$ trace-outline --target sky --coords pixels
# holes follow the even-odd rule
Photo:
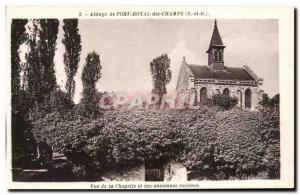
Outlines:
[[[183,56],[185,56],[187,63],[202,65],[207,65],[207,51],[213,30],[214,20],[208,19],[170,19],[166,20],[158,19],[124,19],[120,20],[110,19],[84,19],[79,21],[79,31],[82,41],[82,49],[78,71],[75,77],[76,87],[74,101],[79,102],[82,89],[81,77],[82,69],[85,63],[85,58],[89,52],[96,51],[100,56],[102,68],[102,76],[97,83],[96,87],[98,91],[117,92],[123,92],[131,94],[147,94],[151,92],[152,88],[152,80],[150,70],[150,62],[156,57],[164,53],[168,54],[171,61],[172,80],[167,86],[168,93],[174,93]],[[262,89],[272,97],[279,92],[278,27],[278,20],[259,20],[247,19],[239,20],[217,19],[219,31],[223,42],[226,46],[224,53],[225,66],[240,67],[247,65],[260,77],[264,79]],[[64,89],[66,79],[63,60],[64,46],[61,42],[63,37],[62,22],[60,20],[59,33],[57,43],[57,49],[55,57],[55,65],[57,80],[58,84]]]

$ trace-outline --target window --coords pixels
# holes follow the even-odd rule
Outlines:
[[[219,61],[223,61],[223,51],[221,50],[219,50]]]
[[[227,88],[226,87],[223,91],[223,95],[225,96],[229,96],[230,92],[229,94],[229,89]]]
[[[251,102],[251,90],[249,89],[248,88],[245,92],[245,108],[251,108],[252,104],[251,106],[252,103]]]
[[[200,102],[203,101],[205,101],[207,98],[207,89],[204,87],[202,87],[200,91]]]

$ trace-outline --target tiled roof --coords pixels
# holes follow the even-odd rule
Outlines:
[[[224,70],[212,71],[207,65],[203,66],[197,65],[188,65],[193,75],[197,78],[215,79],[226,80],[251,80],[255,81],[255,78],[248,73],[248,71],[243,68],[227,67],[225,65],[224,69],[225,68]]]

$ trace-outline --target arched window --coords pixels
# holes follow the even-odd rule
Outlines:
[[[216,52],[215,51],[216,54],[216,58],[215,56],[216,61],[219,61],[219,51],[217,49]]]
[[[202,87],[200,91],[200,102],[205,101],[207,98],[207,91],[206,87]]]
[[[226,87],[223,91],[223,95],[225,96],[229,96],[230,95],[228,87],[227,89]]]
[[[243,96],[241,91],[240,90],[236,91],[238,92],[238,102],[240,107],[242,108],[243,102]]]
[[[223,51],[221,50],[219,50],[219,61],[223,61]]]
[[[251,99],[252,93],[250,89],[247,89],[245,92],[245,108],[251,108],[252,104],[251,106],[252,103],[251,102],[252,100]]]
[[[216,58],[216,54],[217,52],[214,48],[212,51],[212,55],[213,61],[218,60]]]

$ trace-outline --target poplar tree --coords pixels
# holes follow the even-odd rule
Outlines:
[[[54,57],[56,49],[56,42],[58,31],[58,27],[59,23],[57,19],[35,19],[31,21],[33,25],[28,25],[28,32],[26,36],[26,41],[28,48],[28,52],[25,56],[26,61],[24,69],[24,90],[20,90],[20,73],[21,69],[18,49],[22,39],[20,35],[25,32],[24,25],[28,22],[24,20],[13,20],[11,28],[12,32],[11,56],[12,76],[12,99],[16,96],[19,101],[17,112],[12,112],[12,121],[11,126],[12,132],[12,166],[25,168],[29,166],[35,157],[35,140],[31,132],[31,125],[26,119],[26,115],[33,104],[42,102],[45,98],[50,97],[50,93],[56,88],[56,80],[54,66]],[[14,100],[11,105],[15,105]]]
[[[56,42],[57,38],[59,21],[56,19],[41,19],[37,20],[33,20],[33,27],[29,30],[31,31],[27,42],[29,49],[29,53],[26,54],[26,66],[25,70],[26,74],[26,89],[34,102],[40,102],[47,98],[52,91],[56,88],[56,81],[54,65],[54,59],[56,48]]]
[[[26,77],[24,80],[24,88],[29,95],[30,99],[32,103],[41,99],[41,93],[42,89],[41,82],[42,77],[41,73],[40,54],[38,40],[39,27],[38,26],[38,20],[32,20],[32,25],[29,29],[28,37],[27,41],[28,51],[25,56],[26,61],[25,66],[24,74]]]
[[[159,97],[159,102],[161,102],[163,95],[167,93],[166,85],[170,82],[171,78],[170,61],[167,54],[162,54],[162,55],[155,58],[150,64],[150,71],[151,71],[153,87],[152,92],[153,94],[157,94]]]
[[[79,65],[81,49],[82,49],[81,44],[81,37],[79,33],[78,24],[78,19],[65,19],[63,20],[64,24],[63,27],[64,33],[64,37],[62,41],[62,42],[65,46],[64,60],[65,68],[66,76],[67,74],[66,90],[71,99],[72,98],[73,98],[75,91],[75,84],[74,77],[76,74]]]
[[[21,86],[20,85],[20,77],[21,67],[20,63],[19,51],[20,45],[24,42],[26,38],[25,31],[26,31],[25,26],[29,20],[25,19],[13,19],[11,25],[11,96],[12,108],[13,112],[16,108],[15,107],[18,103],[18,99]]]
[[[29,157],[30,151],[26,148],[27,144],[26,141],[31,139],[26,131],[27,125],[24,119],[24,115],[22,105],[24,101],[21,97],[20,75],[21,69],[21,61],[19,56],[20,52],[19,47],[26,39],[25,32],[26,31],[25,26],[28,21],[25,19],[13,19],[11,25],[11,140],[12,146],[12,167],[20,167],[25,164],[28,164],[28,161],[25,159],[30,159]]]
[[[56,19],[41,19],[40,21],[39,46],[40,54],[40,58],[42,81],[42,94],[46,97],[55,89],[57,85],[54,66],[54,58],[56,50],[57,40],[59,21]]]
[[[94,114],[98,113],[99,109],[98,105],[99,101],[99,99],[97,96],[96,83],[101,77],[102,76],[101,71],[102,68],[100,60],[100,56],[94,51],[93,52],[88,54],[86,60],[86,62],[84,66],[81,78],[82,79],[83,87],[82,98],[81,96],[82,113],[85,115]]]

